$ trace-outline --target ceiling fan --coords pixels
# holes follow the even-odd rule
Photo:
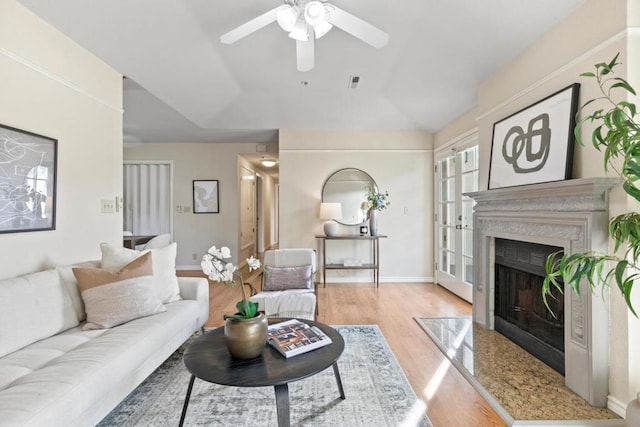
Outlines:
[[[284,0],[285,4],[278,6],[222,35],[219,40],[225,44],[231,44],[276,21],[284,31],[288,32],[290,37],[296,40],[297,66],[298,71],[308,71],[314,68],[314,40],[322,37],[335,26],[376,48],[381,48],[388,43],[389,35],[376,27],[324,0]]]

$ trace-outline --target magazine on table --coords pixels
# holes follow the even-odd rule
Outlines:
[[[286,321],[270,325],[268,326],[268,342],[286,358],[308,352],[315,349],[323,347],[332,343],[331,339],[317,327],[309,325],[296,319]]]

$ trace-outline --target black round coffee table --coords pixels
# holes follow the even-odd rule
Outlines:
[[[185,418],[193,385],[195,378],[221,385],[243,387],[252,387],[273,386],[275,390],[278,427],[290,426],[290,417],[288,383],[303,379],[318,373],[332,365],[341,399],[345,399],[337,362],[344,349],[344,340],[336,330],[324,324],[314,321],[299,319],[303,322],[320,329],[333,340],[330,345],[287,359],[270,345],[266,345],[261,355],[251,360],[241,360],[233,358],[228,352],[222,327],[206,332],[189,344],[185,351],[183,360],[188,370],[192,374],[187,391],[179,425],[182,426]],[[270,324],[290,320],[285,318],[268,319]]]

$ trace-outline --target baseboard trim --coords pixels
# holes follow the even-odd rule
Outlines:
[[[609,395],[607,399],[607,408],[619,416],[623,418],[625,417],[626,409],[627,404],[622,402],[618,399]]]
[[[176,265],[176,270],[201,270],[201,265],[199,264],[195,264],[197,265]]]

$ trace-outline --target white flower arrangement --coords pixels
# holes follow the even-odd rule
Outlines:
[[[212,246],[202,258],[201,265],[202,271],[207,275],[210,280],[221,282],[228,286],[236,287],[236,275],[240,280],[242,299],[235,305],[239,313],[232,315],[224,315],[225,319],[229,318],[244,319],[256,317],[258,311],[257,303],[247,300],[244,285],[244,281],[241,273],[237,266],[230,262],[224,261],[231,258],[231,250],[227,247],[216,248],[216,246]],[[246,259],[250,272],[261,268],[261,264],[259,260],[252,256]]]

